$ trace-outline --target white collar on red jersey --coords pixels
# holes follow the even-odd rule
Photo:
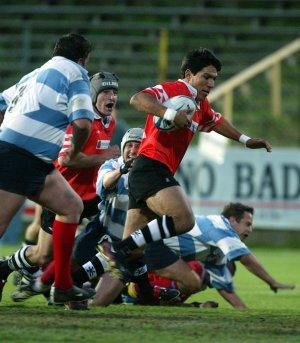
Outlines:
[[[197,94],[197,90],[192,86],[188,83],[182,79],[178,79],[178,81],[183,82],[188,88],[192,95],[195,101]]]
[[[112,115],[106,116],[107,117],[102,117],[102,116],[94,112],[94,119],[97,120],[101,120],[104,126],[107,127],[108,127],[110,123],[112,120]]]

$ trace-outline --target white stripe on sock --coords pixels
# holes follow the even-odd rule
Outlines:
[[[96,257],[100,262],[101,263],[104,270],[104,272],[108,272],[110,270],[107,262],[104,258],[101,257],[100,253],[98,253],[97,252]]]
[[[134,241],[138,247],[144,246],[146,243],[144,236],[141,231],[142,230],[137,230],[131,234],[131,236]]]
[[[156,219],[148,223],[148,225],[152,239],[153,241],[157,241],[162,239],[159,228],[157,220]]]
[[[163,216],[162,219],[163,219],[162,224],[163,228],[166,238],[169,238],[171,236],[169,230],[167,226],[166,220],[166,216]]]

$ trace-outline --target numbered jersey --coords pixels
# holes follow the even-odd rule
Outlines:
[[[37,157],[49,163],[55,160],[60,150],[64,140],[64,134],[67,127],[72,121],[79,119],[88,119],[92,121],[94,117],[88,78],[87,71],[78,64],[63,57],[55,56],[41,67],[26,75],[14,86],[3,92],[0,97],[0,110],[6,110],[0,133],[0,140],[13,144],[28,151]]]

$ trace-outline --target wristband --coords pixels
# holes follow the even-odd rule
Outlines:
[[[173,109],[169,108],[165,111],[165,112],[163,116],[163,118],[169,121],[173,121],[175,118],[177,111]]]
[[[251,139],[251,138],[243,134],[239,137],[239,142],[244,143],[242,144],[246,144],[247,141]]]

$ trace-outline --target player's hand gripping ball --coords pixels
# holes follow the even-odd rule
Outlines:
[[[163,105],[169,108],[171,108],[177,111],[185,109],[189,109],[193,110],[187,115],[190,119],[192,118],[197,108],[195,101],[191,98],[183,95],[179,95],[168,99],[168,100],[163,103]],[[173,122],[170,121],[156,116],[153,116],[153,122],[156,128],[157,128],[162,131],[172,131],[177,129]]]

